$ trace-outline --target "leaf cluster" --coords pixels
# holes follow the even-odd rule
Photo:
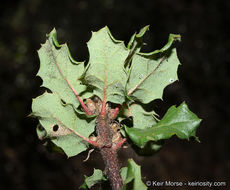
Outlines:
[[[68,157],[74,156],[86,150],[90,145],[84,140],[94,133],[96,115],[88,116],[81,110],[80,103],[80,99],[86,100],[88,98],[96,97],[109,103],[112,107],[120,106],[120,111],[117,120],[123,124],[125,120],[131,122],[131,127],[123,125],[122,133],[136,146],[143,150],[152,152],[159,150],[164,140],[168,139],[174,135],[181,139],[188,139],[192,136],[199,140],[196,136],[196,130],[201,120],[195,114],[190,111],[185,103],[177,107],[173,106],[169,109],[160,122],[154,110],[148,111],[143,109],[156,99],[162,99],[163,92],[166,86],[178,80],[177,71],[180,64],[174,44],[175,41],[180,41],[180,35],[170,34],[167,43],[161,49],[146,53],[141,52],[141,49],[144,44],[143,37],[150,26],[146,26],[132,36],[127,46],[123,42],[114,38],[109,29],[105,27],[96,32],[92,32],[92,36],[87,44],[90,56],[88,63],[78,62],[73,59],[68,48],[67,44],[60,45],[57,39],[57,34],[55,28],[47,35],[47,39],[38,51],[40,62],[40,68],[37,75],[41,77],[43,81],[42,86],[49,90],[32,101],[32,115],[39,119],[39,125],[37,129],[39,139],[49,139],[56,145],[64,151]],[[122,169],[124,181],[132,181],[137,190],[142,183],[131,176],[139,175],[139,170],[133,161],[129,161],[129,168]],[[91,178],[86,178],[86,182],[85,186],[89,187],[93,184]],[[93,175],[97,179],[102,177],[101,172],[95,171]],[[134,171],[133,175],[127,171]]]

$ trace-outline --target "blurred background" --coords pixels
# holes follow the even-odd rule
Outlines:
[[[35,130],[38,120],[26,117],[31,111],[31,99],[41,94],[43,90],[39,88],[42,79],[35,77],[39,67],[39,59],[37,53],[41,43],[45,43],[45,34],[50,32],[55,27],[58,32],[58,38],[61,43],[67,42],[73,57],[78,61],[87,61],[89,57],[86,42],[90,39],[91,31],[96,31],[107,24],[116,39],[124,40],[126,44],[133,33],[146,25],[150,25],[150,30],[145,37],[147,44],[143,50],[147,52],[160,48],[167,42],[169,33],[182,34],[182,42],[177,44],[178,56],[182,64],[179,68],[179,81],[165,89],[163,101],[158,100],[153,103],[158,114],[162,116],[171,105],[178,105],[185,100],[190,109],[203,119],[197,133],[202,143],[183,141],[173,137],[165,145],[156,155],[147,157],[139,156],[130,148],[119,151],[121,166],[125,166],[127,158],[133,157],[136,162],[142,166],[143,181],[150,180],[167,181],[223,181],[228,182],[230,174],[229,140],[230,130],[229,121],[230,53],[229,27],[230,19],[229,15],[230,1],[206,0],[173,0],[88,0],[45,1],[39,0],[21,0],[19,1],[1,1],[0,10],[0,117],[1,124],[0,129],[0,189],[29,190],[59,190],[66,189],[70,190],[77,189],[83,183],[84,175],[91,175],[94,168],[104,169],[98,152],[94,151],[87,162],[81,162],[87,155],[87,151],[78,156],[68,159],[63,155],[51,152],[44,147],[37,137]],[[174,188],[175,189],[189,189],[188,187]]]

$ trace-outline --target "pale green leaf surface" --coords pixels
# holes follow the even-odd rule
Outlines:
[[[80,80],[78,80],[82,74],[84,70],[84,63],[74,61],[70,54],[69,50],[66,44],[60,45],[59,44],[56,37],[56,31],[54,28],[48,36],[47,34],[47,39],[45,43],[41,45],[41,47],[38,51],[39,56],[40,60],[40,68],[37,74],[39,76],[42,78],[43,82],[42,86],[47,88],[59,95],[59,97],[63,100],[68,104],[72,104],[77,108],[79,104],[73,92],[67,82],[68,81],[69,83],[77,92],[79,94],[87,88],[85,86],[80,84]]]
[[[169,109],[161,121],[160,121],[152,127],[151,128],[143,129],[130,128],[126,127],[125,128],[126,131],[131,140],[138,146],[142,148],[143,148],[148,141],[157,141],[167,139],[174,135],[181,139],[188,139],[193,136],[194,137],[198,140],[196,136],[196,130],[199,125],[201,121],[195,114],[191,112],[185,103],[182,103],[181,105],[177,107],[173,106]]]
[[[90,188],[96,184],[107,180],[104,176],[102,171],[99,169],[94,169],[94,171],[92,175],[88,177],[89,176],[85,176],[85,180],[84,184],[81,185],[80,188],[85,189],[86,189]]]
[[[145,55],[141,54],[136,54],[133,59],[132,63],[130,76],[127,85],[127,94],[130,98],[138,101],[145,104],[150,102],[156,99],[162,99],[163,91],[166,86],[172,83],[178,79],[177,72],[178,66],[180,63],[177,57],[176,49],[174,48],[166,52],[160,56]]]
[[[127,117],[133,117],[133,127],[136,128],[144,129],[150,127],[152,127],[152,125],[156,124],[157,119],[156,119],[155,115],[157,114],[153,111],[149,112],[145,111],[143,107],[140,104],[136,103],[132,103],[126,110],[125,108],[124,115]]]
[[[123,181],[124,184],[122,190],[127,190],[127,184],[130,184],[128,183],[133,182],[133,186],[132,190],[147,190],[147,189],[146,185],[142,182],[141,177],[141,167],[135,163],[132,159],[129,159],[128,162],[128,167],[125,167],[121,169],[121,174]]]
[[[77,117],[76,113],[71,105],[67,105],[63,106],[60,99],[59,99],[58,95],[49,93],[47,92],[33,100],[32,107],[33,115],[39,118],[39,122],[46,132],[46,136],[50,138],[56,145],[63,149],[67,156],[70,157],[78,154],[83,151],[87,149],[88,147],[87,143],[75,134],[74,131],[85,137],[87,137],[94,131],[95,119],[92,118],[90,119],[81,118],[80,114]],[[44,139],[44,131],[42,134],[39,130],[37,135],[43,135]],[[54,130],[54,125],[58,125],[58,130]]]
[[[129,51],[125,47],[123,42],[114,39],[111,34],[108,28],[105,27],[97,32],[93,32],[90,40],[88,43],[88,47],[90,55],[89,64],[85,73],[84,79],[87,84],[94,87],[94,94],[103,99],[104,95],[104,89],[106,92],[106,100],[114,103],[121,104],[125,101],[125,88],[126,80],[127,76],[124,68],[124,64],[125,60],[128,55]]]

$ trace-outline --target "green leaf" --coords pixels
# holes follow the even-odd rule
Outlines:
[[[122,177],[123,182],[123,186],[122,190],[128,190],[127,187],[129,184],[129,187],[132,186],[132,190],[145,190],[147,189],[146,185],[142,182],[141,177],[141,167],[134,162],[133,159],[129,159],[128,162],[128,167],[125,167],[121,168],[120,172]],[[94,172],[91,177],[85,176],[85,180],[84,184],[81,185],[80,188],[85,189],[91,188],[94,185],[98,183],[100,183],[107,180],[104,176],[102,171],[98,169],[94,169]]]
[[[131,183],[132,183],[132,190],[147,190],[147,189],[146,185],[142,182],[141,177],[141,173],[140,166],[135,163],[132,159],[129,159],[128,162],[128,167],[125,167],[121,169],[121,174],[123,181],[124,184],[122,190],[127,190],[127,185]]]
[[[123,186],[122,190],[128,190],[127,187],[129,184],[129,187],[132,186],[132,190],[145,190],[147,189],[146,185],[142,182],[141,177],[141,170],[140,166],[136,164],[133,160],[134,159],[129,159],[128,162],[128,167],[124,167],[120,170],[123,181]],[[100,183],[107,180],[104,176],[102,171],[98,169],[94,169],[94,171],[93,175],[89,177],[85,176],[85,180],[84,184],[82,184],[80,188],[85,189],[91,188],[94,185],[98,183]]]
[[[178,34],[170,34],[168,40],[167,44],[162,48],[160,50],[156,50],[152,52],[148,53],[143,53],[146,55],[154,55],[160,53],[162,53],[170,49],[172,45],[175,41],[181,41],[181,36]]]
[[[132,63],[131,68],[129,79],[126,87],[128,99],[133,99],[145,104],[150,102],[156,99],[161,99],[162,97],[163,91],[166,86],[172,83],[178,79],[177,72],[178,66],[180,63],[177,57],[176,49],[171,47],[173,42],[174,41],[179,39],[179,35],[170,35],[168,43],[160,50],[157,50],[150,53],[138,53],[134,55]]]
[[[127,76],[124,68],[124,64],[125,60],[128,55],[129,51],[125,47],[123,42],[114,39],[107,27],[105,27],[97,32],[93,32],[90,40],[88,43],[88,47],[90,55],[89,64],[85,73],[84,79],[86,84],[94,87],[94,94],[103,99],[104,95],[106,96],[106,101],[113,102],[113,103],[122,104],[125,100],[125,88],[126,80]]]
[[[129,80],[131,69],[130,65],[134,55],[140,51],[142,46],[143,46],[143,37],[145,33],[149,28],[149,25],[148,25],[143,28],[142,28],[138,34],[135,33],[131,38],[129,42],[127,47],[130,51],[128,56],[125,61],[125,62],[124,66],[125,64],[127,75],[128,73],[127,81]],[[127,82],[126,85],[127,87]]]
[[[130,49],[129,55],[128,56],[125,62],[125,66],[129,66],[131,62],[134,55],[139,52],[143,44],[143,37],[145,33],[149,28],[149,25],[148,25],[144,27],[143,27],[138,34],[135,33],[131,38],[128,44],[127,48]]]
[[[87,138],[94,130],[95,120],[94,118],[83,118],[85,117],[77,114],[74,109],[71,105],[63,105],[57,94],[53,94],[45,92],[44,94],[40,96],[35,99],[33,99],[32,106],[33,115],[39,118],[40,125],[46,130],[41,132],[41,129],[37,128],[38,134],[41,138],[51,138],[52,142],[62,149],[66,154],[69,157],[76,155],[88,148],[88,145],[84,140],[75,134],[79,134]]]
[[[181,139],[188,139],[191,137],[195,137],[197,141],[198,139],[196,136],[196,130],[199,125],[201,121],[195,114],[190,111],[185,103],[183,103],[178,107],[172,106],[167,112],[161,121],[160,121],[152,127],[151,128],[143,129],[130,128],[126,127],[125,128],[126,131],[131,140],[138,146],[142,148],[144,147],[147,142],[152,141],[157,141],[167,139],[174,135]]]
[[[79,187],[82,189],[86,189],[90,188],[96,184],[99,183],[103,182],[101,181],[105,181],[107,180],[104,176],[102,171],[98,169],[94,169],[94,171],[92,175],[93,176],[85,176],[85,180],[84,184],[83,184]]]
[[[70,54],[69,50],[66,44],[60,45],[57,40],[56,31],[57,30],[53,29],[50,34],[47,35],[47,39],[45,43],[41,45],[41,47],[38,51],[39,56],[40,60],[40,68],[37,74],[39,76],[42,78],[43,82],[42,86],[43,86],[49,89],[53,92],[59,95],[59,96],[65,103],[74,105],[76,109],[79,105],[79,104],[71,88],[74,88],[79,94],[87,88],[85,86],[80,84],[81,83],[79,79],[82,74],[84,70],[84,62],[78,62],[74,61]]]
[[[144,129],[149,127],[153,127],[152,126],[154,123],[155,125],[157,120],[155,116],[157,114],[153,111],[149,112],[145,111],[141,104],[136,103],[132,103],[127,110],[126,108],[123,114],[127,117],[133,117],[133,127],[136,128]]]

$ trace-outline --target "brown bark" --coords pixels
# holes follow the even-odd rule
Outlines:
[[[108,114],[104,115],[99,114],[97,118],[96,125],[96,132],[97,130],[99,148],[104,162],[105,164],[105,174],[109,180],[112,188],[114,190],[121,190],[123,185],[123,182],[120,174],[120,170],[118,161],[117,156],[117,150],[114,145],[113,138],[114,134],[115,135],[114,131],[111,127],[112,121],[108,116]]]
[[[119,162],[118,164],[117,154],[116,150],[114,150],[111,148],[103,147],[101,150],[101,154],[104,162],[105,164],[105,173],[109,180],[112,188],[114,190],[121,190],[123,185],[123,182],[120,173]]]

